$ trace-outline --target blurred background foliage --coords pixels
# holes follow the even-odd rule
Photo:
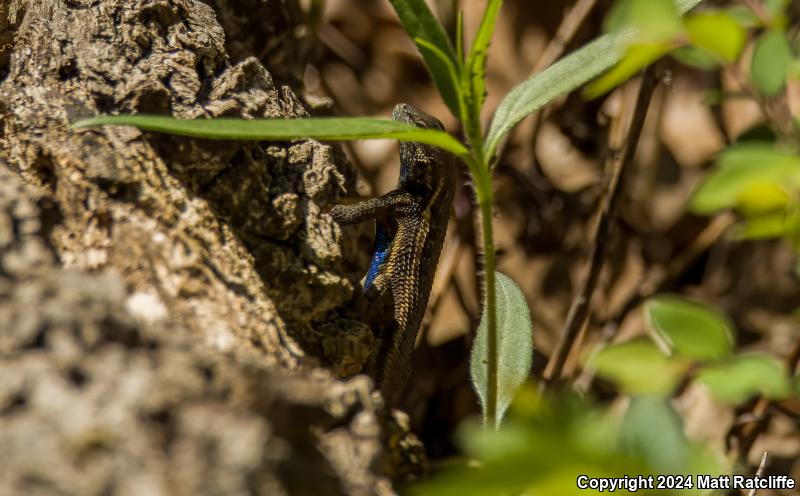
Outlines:
[[[479,430],[473,420],[479,409],[468,382],[468,352],[479,318],[481,260],[476,251],[475,209],[465,174],[459,190],[404,403],[432,461],[432,478],[409,491],[427,494],[576,494],[576,475],[755,473],[764,452],[770,453],[763,474],[789,475],[800,481],[800,378],[800,326],[798,318],[800,258],[800,3],[783,0],[706,0],[681,19],[672,0],[552,1],[505,0],[488,57],[486,121],[502,97],[516,84],[605,32],[634,27],[647,34],[633,39],[621,62],[581,90],[559,99],[513,130],[495,171],[495,232],[499,269],[519,283],[531,308],[535,349],[531,382],[513,403],[507,424],[496,435]],[[461,132],[430,80],[413,43],[403,31],[387,0],[307,0],[308,34],[317,40],[303,56],[305,99],[317,115],[389,115],[392,105],[403,100],[438,116],[456,136]],[[635,102],[640,70],[653,63],[660,83],[652,99],[633,166],[624,184],[621,210],[593,298],[589,319],[569,357],[561,382],[542,384],[543,370],[555,347],[577,289],[585,275],[597,210],[610,175],[606,160],[622,147],[618,137]],[[393,142],[363,141],[343,145],[361,177],[358,195],[378,195],[393,189],[399,166]],[[484,1],[430,0],[429,5],[454,37],[458,11],[464,10],[465,39],[473,39],[484,7]],[[371,232],[353,227],[348,268],[356,278],[365,268]]]

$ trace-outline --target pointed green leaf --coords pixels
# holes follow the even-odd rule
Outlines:
[[[792,56],[788,40],[784,32],[775,30],[765,33],[758,40],[754,49],[751,64],[751,80],[760,93],[768,97],[774,97],[784,89],[787,80]]]
[[[486,155],[490,158],[494,156],[500,143],[515,125],[528,115],[556,98],[573,90],[614,65],[622,58],[626,49],[638,36],[637,29],[627,29],[617,32],[606,34],[563,58],[545,70],[534,75],[514,88],[503,99],[494,115],[486,140]],[[702,1],[700,0],[676,0],[679,13],[683,14]]]
[[[705,12],[688,16],[685,22],[685,27],[692,45],[718,57],[724,62],[731,63],[737,59],[746,41],[746,31],[740,24],[729,15],[723,12]]]
[[[722,358],[729,355],[733,347],[733,335],[730,324],[722,314],[696,302],[673,296],[660,296],[649,299],[645,305],[645,309],[648,325],[670,348],[674,354],[688,358],[704,360]]]
[[[676,385],[682,374],[687,370],[689,363],[683,359],[666,357],[648,338],[638,338],[627,342],[609,346],[599,351],[590,361],[590,365],[596,369],[599,375],[617,383],[628,393],[647,394],[668,394]]]
[[[423,40],[436,47],[458,68],[460,63],[443,27],[433,14],[424,0],[390,0],[405,30],[414,41]],[[460,101],[461,97],[458,79],[453,80],[449,69],[439,57],[434,56],[430,50],[419,49],[434,82],[448,107],[456,117],[460,117]]]
[[[459,62],[463,62],[465,57],[464,42],[464,14],[463,10],[459,10],[457,18],[456,31],[456,49],[457,59]]]
[[[517,390],[526,380],[530,371],[533,351],[532,336],[532,327],[529,309],[523,293],[513,280],[499,272],[495,272],[496,280],[496,299],[498,358],[497,410],[496,421],[498,427]],[[480,400],[485,415],[485,406],[487,402],[488,376],[487,366],[488,350],[487,330],[488,326],[485,310],[473,344],[470,362],[470,373],[473,386]]]
[[[689,207],[695,214],[709,214],[722,209],[736,207],[746,195],[748,190],[766,185],[775,185],[790,192],[800,188],[800,157],[792,154],[775,150],[771,143],[759,142],[748,142],[735,145],[727,149],[719,155],[715,168],[700,185],[693,195]]]
[[[427,58],[434,59],[440,61],[443,68],[447,70],[448,76],[454,83],[457,86],[460,79],[459,70],[453,61],[449,59],[444,52],[434,45],[424,40],[417,38],[415,41],[419,50]],[[463,120],[465,115],[465,103],[463,98],[459,94],[455,101],[457,106],[455,115]]]
[[[727,403],[735,404],[740,403],[757,394],[762,394],[770,398],[780,398],[785,397],[791,393],[791,383],[782,365],[772,357],[754,354],[735,357],[725,363],[704,368],[698,375],[698,380],[705,384],[716,398]]]
[[[161,132],[199,138],[211,139],[260,141],[311,138],[329,141],[337,141],[363,139],[397,139],[403,141],[416,141],[436,146],[462,157],[468,154],[466,148],[453,137],[442,131],[418,128],[411,125],[391,120],[368,118],[320,118],[298,119],[236,119],[226,118],[204,119],[177,119],[165,116],[143,115],[122,115],[118,116],[103,116],[81,120],[72,125],[74,129],[102,125],[132,125],[144,130]]]
[[[489,44],[490,44],[496,23],[496,19],[503,0],[490,0],[487,4],[478,31],[471,47],[469,56],[466,62],[466,65],[470,82],[470,96],[472,108],[479,112],[484,102],[486,89],[485,84],[485,70]]]

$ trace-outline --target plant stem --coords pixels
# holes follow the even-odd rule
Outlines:
[[[496,302],[495,295],[495,256],[493,240],[492,217],[493,189],[492,189],[491,174],[488,167],[482,167],[479,175],[475,177],[481,220],[481,228],[483,241],[484,263],[485,294],[487,322],[487,395],[485,409],[484,426],[491,426],[497,428],[498,356],[497,350],[498,346]]]
[[[606,194],[603,199],[588,259],[588,271],[572,303],[558,343],[548,362],[544,375],[546,383],[560,380],[568,356],[577,342],[578,335],[585,325],[589,316],[591,300],[603,265],[608,243],[611,237],[622,198],[622,187],[625,183],[634,157],[652,96],[656,86],[653,66],[649,66],[643,73],[638,95],[634,106],[624,150],[612,153],[613,171]]]

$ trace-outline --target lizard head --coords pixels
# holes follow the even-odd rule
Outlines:
[[[400,142],[400,156],[401,162],[400,185],[411,181],[421,181],[430,176],[432,168],[439,166],[441,151],[432,146],[415,142]],[[435,129],[444,131],[444,126],[438,119],[406,103],[402,103],[395,106],[393,110],[393,120],[426,129]]]
[[[444,126],[438,119],[406,103],[400,103],[394,107],[392,116],[393,120],[413,125],[417,127],[429,129],[436,129],[444,131]]]

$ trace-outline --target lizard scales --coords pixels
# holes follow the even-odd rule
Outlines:
[[[400,142],[400,174],[396,188],[382,196],[350,205],[338,205],[331,210],[332,217],[341,224],[353,224],[376,219],[375,245],[371,264],[365,279],[363,294],[364,312],[376,335],[378,346],[368,362],[367,370],[390,403],[395,402],[410,372],[411,359],[417,335],[426,307],[445,235],[456,182],[455,158],[446,152],[429,145],[413,142]],[[393,111],[393,119],[423,128],[444,130],[442,123],[435,118],[407,104],[398,104]]]

